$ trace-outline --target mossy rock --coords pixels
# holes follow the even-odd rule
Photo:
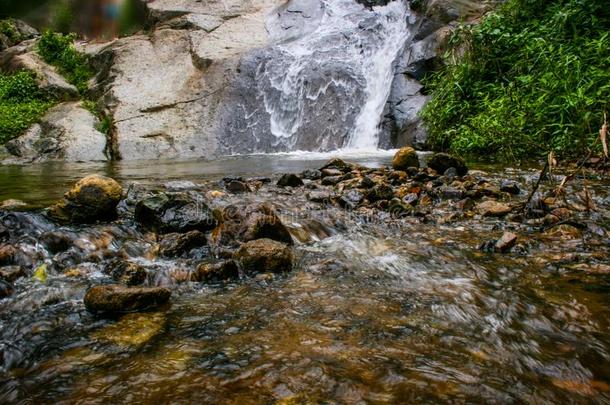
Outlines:
[[[120,184],[113,179],[107,177],[96,175],[90,175],[80,180],[67,192],[62,200],[49,208],[48,215],[52,218],[61,222],[88,223],[115,219],[117,215],[116,208],[122,197],[122,188]]]
[[[419,167],[419,159],[417,153],[414,148],[410,147],[403,147],[396,153],[393,159],[392,164],[393,169],[398,170],[405,170],[410,167]]]

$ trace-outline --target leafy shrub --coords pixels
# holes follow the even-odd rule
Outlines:
[[[0,145],[19,135],[40,119],[47,109],[53,105],[53,101],[49,100],[42,94],[37,85],[33,74],[29,72],[21,72],[11,75],[0,74]]]
[[[433,93],[433,98],[423,111],[422,116],[429,132],[431,145],[436,149],[449,150],[462,154],[509,159],[535,158],[550,150],[564,156],[580,154],[594,143],[610,101],[610,8],[604,0],[509,0],[475,26],[461,26],[450,40],[450,51],[445,55],[447,63],[443,69],[425,80],[425,84]]]
[[[63,34],[50,31],[46,31],[41,37],[38,43],[38,52],[46,62],[57,67],[62,75],[66,78],[68,82],[76,86],[81,94],[85,93],[87,89],[87,83],[93,76],[93,71],[89,65],[86,56],[78,52],[74,46],[73,43],[76,38],[76,34]]]
[[[0,34],[3,35],[7,38],[12,42],[16,42],[18,41],[20,36],[18,31],[15,27],[10,19],[2,19],[4,20],[0,20]]]

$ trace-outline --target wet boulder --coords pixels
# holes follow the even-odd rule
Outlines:
[[[338,184],[342,179],[343,177],[343,175],[339,176],[329,176],[322,178],[321,184],[323,185],[330,186]]]
[[[304,185],[303,181],[297,175],[293,174],[285,174],[281,176],[282,177],[278,180],[277,185],[277,186],[282,187],[299,187]]]
[[[293,267],[294,257],[291,248],[286,244],[269,239],[257,239],[243,244],[233,257],[241,264],[243,270],[248,274],[269,272],[276,273],[289,272]]]
[[[204,202],[202,197],[198,193],[186,192],[184,193],[161,193],[146,198],[138,202],[135,209],[135,219],[144,229],[151,230],[161,233],[184,232],[188,232],[194,230],[205,232],[214,229],[217,224],[212,212]]]
[[[449,168],[455,168],[457,175],[462,176],[466,175],[468,173],[468,169],[463,159],[446,153],[436,153],[431,156],[427,163],[428,167],[434,169],[437,173],[442,174],[446,172]]]
[[[223,209],[221,215],[221,223],[214,233],[218,242],[224,245],[233,245],[241,241],[245,242],[257,239],[266,238],[292,245],[292,238],[287,228],[281,221],[273,207],[267,203],[244,206],[228,206]]]
[[[192,281],[207,282],[219,282],[239,278],[239,267],[236,261],[232,260],[227,260],[217,263],[203,263],[197,266],[196,270],[192,276]]]
[[[133,286],[141,284],[146,280],[147,274],[146,270],[141,266],[132,262],[117,258],[111,261],[104,270],[105,273],[110,275],[113,280],[128,286]]]
[[[344,208],[349,209],[355,209],[364,199],[364,195],[359,190],[353,189],[342,194],[338,201],[340,205]]]
[[[419,167],[419,159],[417,153],[414,148],[410,147],[403,147],[396,153],[394,157],[392,162],[392,166],[394,170],[400,170],[404,171],[411,167]]]
[[[391,186],[384,184],[378,184],[368,191],[366,195],[367,199],[371,202],[376,202],[382,200],[391,200],[394,196],[394,192]]]
[[[61,222],[86,223],[93,223],[99,221],[114,220],[117,216],[117,206],[121,199],[122,193],[122,188],[120,184],[114,180],[110,178],[97,175],[90,175],[78,181],[65,195],[63,199],[49,208],[48,214],[51,218]]]
[[[143,311],[153,309],[167,302],[171,295],[170,289],[159,287],[145,287],[131,288],[120,285],[99,285],[91,288],[86,292],[84,299],[84,303],[86,307],[90,312],[111,315],[132,312]]]
[[[159,246],[159,252],[161,256],[168,257],[179,257],[187,253],[196,248],[206,245],[207,241],[206,235],[200,231],[194,230],[184,234],[172,233],[164,235]]]
[[[511,232],[504,232],[501,238],[496,241],[495,246],[495,250],[503,253],[509,251],[516,243],[518,238],[517,235]]]

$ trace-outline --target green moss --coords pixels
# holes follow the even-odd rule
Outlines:
[[[83,94],[88,90],[88,81],[94,76],[94,72],[89,65],[87,57],[76,50],[73,43],[76,37],[75,33],[66,35],[49,31],[46,31],[41,37],[38,43],[37,49],[42,58],[48,63],[58,68],[60,72],[66,79],[70,83],[76,86],[80,93]]]
[[[40,119],[44,114],[55,102],[46,98],[39,89],[36,83],[34,74],[27,72],[20,72],[12,75],[0,74],[0,144],[3,144],[19,135]]]
[[[495,12],[487,16],[478,26],[461,26],[450,40],[451,51],[446,55],[447,65],[439,72],[424,82],[434,97],[422,113],[433,148],[464,154],[515,160],[540,157],[551,149],[561,156],[578,155],[594,144],[610,101],[610,9],[604,0],[509,0]]]

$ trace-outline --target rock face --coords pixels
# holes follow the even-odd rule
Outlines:
[[[149,35],[139,35],[120,39],[102,49],[93,45],[84,48],[99,65],[101,71],[95,93],[102,96],[107,109],[114,121],[115,153],[124,160],[169,158],[210,157],[218,154],[218,139],[224,128],[219,127],[217,112],[226,97],[226,89],[237,74],[241,56],[267,44],[267,32],[265,28],[265,17],[275,4],[275,0],[241,1],[211,1],[201,2],[173,0],[158,0],[147,4],[151,17],[159,26]]]
[[[182,232],[187,232],[195,230],[204,232],[212,229],[218,224],[212,213],[200,195],[195,193],[186,192],[184,193],[163,193],[143,199],[137,203],[135,210],[135,218],[138,223],[146,229],[153,230],[161,233]]]
[[[105,154],[106,142],[106,135],[95,128],[99,125],[99,120],[88,111],[84,109],[80,103],[73,102],[60,104],[50,109],[38,124],[31,127],[26,133],[6,143],[4,147],[10,156],[3,163],[19,163],[52,160],[62,160],[71,162],[82,161],[103,161],[107,159]]]
[[[393,169],[398,170],[405,170],[410,167],[419,167],[419,159],[416,151],[411,147],[403,147],[396,153],[393,159],[392,164]]]
[[[90,175],[80,180],[67,192],[62,200],[49,208],[48,214],[52,218],[63,222],[90,223],[98,221],[111,220],[117,216],[116,208],[122,196],[122,187],[114,180],[110,178],[96,175]]]
[[[264,272],[278,273],[290,271],[292,269],[294,259],[292,251],[288,245],[269,239],[258,239],[243,244],[239,250],[235,254],[235,258],[241,265],[244,271],[250,274]]]
[[[101,285],[90,288],[87,292],[84,298],[84,303],[87,309],[91,312],[105,314],[115,314],[140,311],[152,309],[167,302],[171,295],[171,291],[165,288],[157,287],[149,287],[131,288],[119,285]]]

